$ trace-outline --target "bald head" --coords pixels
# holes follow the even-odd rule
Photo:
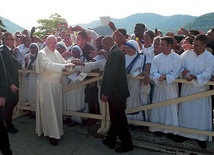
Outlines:
[[[49,35],[46,40],[46,44],[50,51],[52,51],[52,52],[56,49],[57,39],[55,35]]]
[[[114,41],[112,37],[111,36],[107,36],[103,38],[102,41],[103,49],[108,52],[110,51],[108,50],[110,50],[113,45],[114,47]]]

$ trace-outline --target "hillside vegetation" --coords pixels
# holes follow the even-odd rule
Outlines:
[[[192,29],[201,30],[199,31],[207,32],[210,28],[214,27],[214,11],[213,13],[205,14],[201,16],[197,17],[197,16],[182,15],[164,16],[152,13],[139,13],[133,14],[125,18],[116,19],[114,18],[110,19],[116,24],[114,25],[118,28],[121,27],[126,29],[128,34],[132,34],[136,23],[144,23],[147,27],[147,29],[151,29],[152,30],[157,29],[161,30],[164,34],[169,31],[176,32],[179,28],[183,27],[187,29],[189,28]],[[102,26],[100,21],[98,19],[87,24],[77,24],[75,25],[80,25],[85,28],[91,28],[95,30],[99,35],[109,35],[113,32],[112,31],[108,26]],[[3,17],[1,17],[6,29],[11,32],[13,33],[18,30],[20,31],[24,30],[24,28]]]

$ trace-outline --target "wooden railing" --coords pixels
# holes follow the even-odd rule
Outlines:
[[[200,98],[209,96],[214,95],[214,90],[209,90],[207,91],[183,97],[181,97],[174,99],[163,101],[155,104],[151,104],[132,108],[126,110],[126,114],[134,113],[159,107],[163,106],[167,106],[173,104],[178,104],[182,102]],[[106,134],[110,126],[110,120],[108,104],[104,103],[100,103],[101,109],[101,114],[81,113],[83,112],[66,111],[66,109],[63,114],[66,115],[81,117],[90,118],[101,120],[101,125],[97,132],[102,134]],[[144,126],[159,128],[177,131],[186,133],[197,134],[201,135],[214,136],[214,132],[210,131],[204,131],[192,129],[183,128],[174,126],[170,126],[159,124],[149,122],[133,120],[128,120],[129,123],[137,125]],[[88,76],[93,77],[88,80],[83,81],[69,86],[64,86],[63,89],[63,93],[70,91],[81,86],[85,86],[87,84],[97,81],[101,80],[102,76],[98,73],[88,73]],[[25,102],[21,101],[22,97],[20,97],[20,99],[15,111],[14,112],[14,118],[16,118],[26,114],[26,112],[22,110],[24,110],[35,111],[35,107],[28,106],[37,101],[29,102]],[[20,84],[20,88],[23,88],[23,74],[30,73],[37,74],[33,71],[19,70]],[[191,83],[183,79],[176,79],[176,82],[183,83]],[[208,85],[214,85],[214,82],[210,81],[205,84]],[[71,73],[69,72],[64,72],[61,74],[65,75],[69,75]],[[141,76],[137,76],[136,79],[142,79],[145,77]],[[20,89],[20,96],[24,95],[23,93],[24,91]],[[128,78],[132,78],[132,77],[128,75]]]

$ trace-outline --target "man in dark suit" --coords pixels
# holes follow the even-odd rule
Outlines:
[[[2,37],[3,42],[3,46],[1,50],[3,59],[5,64],[5,67],[7,72],[8,82],[9,86],[6,99],[5,108],[5,118],[8,131],[8,132],[13,133],[17,133],[18,131],[14,126],[12,123],[13,110],[16,105],[17,105],[19,96],[18,89],[19,84],[18,73],[18,68],[17,61],[13,54],[12,48],[14,47],[14,39],[12,33],[6,31]]]
[[[0,151],[1,151],[3,155],[12,155],[12,150],[11,152],[10,145],[8,135],[7,129],[4,120],[5,122],[4,115],[4,109],[7,93],[8,85],[7,81],[7,77],[5,65],[3,61],[3,57],[1,53],[1,48],[0,50],[0,82]]]
[[[129,130],[128,129],[128,124],[125,112],[126,106],[126,98],[129,97],[129,93],[126,74],[125,67],[125,57],[121,50],[116,46],[114,44],[112,37],[108,36],[106,36],[102,41],[103,49],[109,53],[105,68],[103,77],[101,85],[101,100],[104,102],[108,102],[109,106],[111,126],[108,132],[108,133],[107,137],[102,142],[110,148],[114,150],[116,141],[117,134],[122,142],[120,147],[115,149],[115,151],[119,153],[126,152],[133,150],[133,146],[132,141]]]

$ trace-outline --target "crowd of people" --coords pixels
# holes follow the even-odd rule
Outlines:
[[[117,28],[113,22],[109,22],[109,26],[112,30],[112,34],[107,36],[98,35],[93,29],[85,29],[80,26],[73,27],[68,27],[68,24],[59,24],[58,31],[45,35],[43,39],[34,35],[35,29],[33,27],[29,35],[28,29],[21,32],[18,31],[13,34],[9,32],[1,32],[0,63],[1,78],[0,82],[0,131],[0,149],[3,154],[12,154],[7,133],[18,133],[18,129],[16,129],[12,122],[13,110],[19,100],[21,103],[37,101],[34,105],[36,108],[36,132],[38,136],[44,135],[48,137],[51,145],[58,145],[58,141],[63,134],[63,120],[71,126],[72,120],[83,124],[83,119],[69,116],[63,117],[63,110],[94,113],[92,114],[101,114],[100,106],[101,102],[108,102],[109,106],[111,126],[103,143],[117,152],[125,152],[133,150],[133,146],[129,130],[132,126],[127,123],[127,118],[142,121],[187,128],[208,131],[212,131],[212,100],[211,96],[195,99],[177,104],[169,105],[129,114],[125,114],[125,110],[131,108],[146,105],[206,91],[213,88],[205,84],[209,81],[214,81],[214,27],[205,33],[195,30],[188,30],[181,28],[176,32],[169,32],[164,35],[159,29],[150,30],[142,23],[135,23],[134,34],[127,34],[126,29],[122,28]],[[150,127],[143,129],[152,132],[159,137],[165,134],[170,138],[177,142],[183,142],[189,139],[195,139],[201,148],[206,148],[206,141],[211,141],[213,137],[194,134],[189,134],[170,130]],[[81,81],[73,81],[66,75],[61,74],[65,70],[77,75],[81,72],[98,72],[103,74],[103,79],[98,82],[94,82],[74,89],[62,94],[62,87],[69,86],[77,83]],[[19,87],[18,69],[29,70],[34,70],[37,74],[30,72],[21,75],[22,85],[20,89]],[[118,135],[122,143],[120,147],[115,149],[116,138]],[[185,79],[191,83],[178,83],[174,81],[178,78]],[[143,75],[144,79],[138,79],[134,77]],[[19,96],[19,88],[25,95]],[[88,118],[88,123],[93,121]],[[127,74],[133,78],[127,78]],[[87,80],[92,77],[86,77]]]

